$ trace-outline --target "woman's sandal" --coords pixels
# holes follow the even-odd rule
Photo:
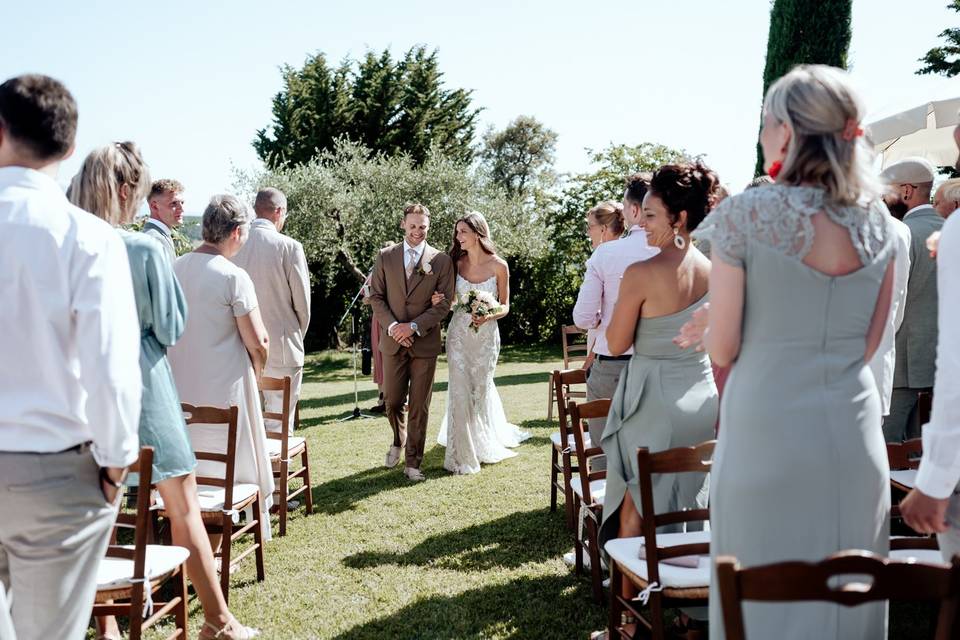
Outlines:
[[[232,617],[224,626],[219,628],[209,622],[205,621],[198,637],[198,640],[252,640],[260,635],[260,631],[240,624],[236,619]]]

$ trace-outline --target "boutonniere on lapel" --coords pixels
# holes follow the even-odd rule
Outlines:
[[[431,275],[432,271],[432,265],[429,261],[418,266],[416,273],[421,276]]]

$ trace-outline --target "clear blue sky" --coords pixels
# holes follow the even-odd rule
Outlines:
[[[587,168],[585,148],[600,148],[610,143],[658,142],[701,154],[736,191],[752,176],[769,12],[769,0],[712,0],[490,1],[471,4],[436,0],[344,2],[165,1],[153,2],[11,0],[4,9],[4,38],[0,39],[0,77],[38,71],[60,78],[72,89],[81,107],[77,155],[63,166],[61,182],[67,182],[91,147],[128,138],[139,143],[155,177],[176,177],[187,185],[187,210],[201,211],[210,195],[231,188],[234,168],[252,169],[259,164],[250,143],[256,131],[270,122],[271,97],[281,88],[280,65],[300,65],[309,54],[322,50],[334,61],[389,47],[398,55],[417,43],[436,49],[449,86],[473,89],[474,105],[483,107],[481,127],[502,127],[519,114],[531,114],[559,133],[558,169],[573,172]],[[919,57],[938,42],[937,33],[958,23],[959,15],[946,9],[947,0],[855,0],[851,68],[872,112],[913,104],[953,86],[960,95],[960,79],[913,75]]]

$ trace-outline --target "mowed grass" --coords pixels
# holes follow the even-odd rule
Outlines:
[[[258,584],[251,557],[233,576],[229,604],[240,620],[263,629],[263,638],[439,638],[582,638],[605,625],[604,611],[590,603],[588,581],[575,577],[562,561],[562,554],[573,547],[561,511],[549,512],[549,436],[557,423],[545,421],[548,373],[560,365],[559,352],[528,347],[504,348],[495,378],[509,419],[533,434],[517,451],[519,455],[472,476],[453,476],[442,469],[444,450],[436,444],[437,431],[446,406],[446,362],[441,358],[436,375],[423,470],[428,481],[412,485],[402,474],[402,465],[386,470],[382,464],[392,437],[386,417],[337,422],[354,407],[350,354],[326,352],[309,356],[301,404],[301,433],[310,443],[315,514],[305,517],[302,508],[290,514],[287,537],[274,539],[266,545],[266,581]],[[359,377],[360,407],[375,405],[378,392],[369,377]],[[191,599],[191,638],[202,622],[198,601]]]

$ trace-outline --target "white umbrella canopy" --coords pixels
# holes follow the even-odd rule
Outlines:
[[[927,101],[918,105],[875,120],[866,125],[866,133],[881,161],[881,168],[908,156],[922,156],[936,166],[952,166],[957,162],[958,151],[953,136],[953,130],[960,122],[960,86],[953,86],[954,96]]]

